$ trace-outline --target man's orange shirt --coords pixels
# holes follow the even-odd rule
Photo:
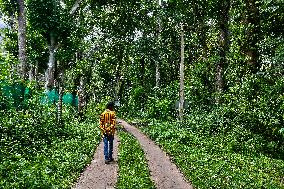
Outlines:
[[[116,134],[115,133],[116,117],[115,112],[108,109],[106,109],[100,116],[100,128],[102,132],[102,134],[112,135]]]

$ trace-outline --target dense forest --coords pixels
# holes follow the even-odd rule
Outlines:
[[[166,151],[195,188],[284,188],[284,30],[284,0],[278,0],[135,0],[0,0],[0,20],[4,23],[0,31],[0,188],[69,188],[87,163],[91,160],[95,147],[100,141],[100,133],[98,127],[98,116],[103,110],[107,102],[115,101],[117,116],[133,123]],[[127,188],[123,181],[119,181],[121,188]],[[127,156],[121,159],[127,161]]]

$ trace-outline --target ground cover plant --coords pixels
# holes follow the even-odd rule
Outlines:
[[[63,115],[65,122],[61,125],[56,124],[53,112],[53,106],[47,107],[38,105],[34,111],[28,110],[16,111],[12,109],[1,111],[1,129],[0,170],[0,188],[8,189],[13,188],[69,188],[72,183],[76,180],[80,172],[82,171],[86,164],[90,162],[95,149],[100,140],[100,135],[97,123],[79,123],[78,119],[73,117],[69,107],[65,107],[63,111]]]
[[[117,185],[117,188],[125,189],[142,188],[153,189],[155,188],[154,184],[150,178],[150,175],[144,153],[137,140],[130,134],[124,131],[120,131],[119,134],[120,141],[118,159],[119,169]]]
[[[221,135],[209,135],[203,134],[193,129],[195,122],[189,122],[185,125],[181,125],[175,122],[157,122],[154,124],[147,124],[140,128],[167,152],[189,180],[193,183],[194,187],[199,188],[280,188],[284,188],[283,176],[284,174],[284,161],[280,159],[276,159],[272,157],[257,151],[257,147],[259,140],[252,138],[241,143],[235,138],[235,134]],[[237,145],[243,145],[242,150],[234,148]]]

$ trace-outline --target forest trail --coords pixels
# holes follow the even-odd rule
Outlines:
[[[188,182],[187,182],[185,178],[176,166],[176,165],[171,162],[169,157],[158,146],[138,129],[132,126],[126,122],[122,120],[117,120],[127,131],[135,136],[139,142],[145,153],[145,156],[148,162],[151,178],[155,184],[157,189],[193,189],[192,185]]]
[[[109,164],[105,164],[104,159],[104,145],[102,140],[95,153],[92,161],[81,174],[74,187],[71,188],[76,189],[114,189],[117,179],[118,165],[117,160],[118,148],[119,140],[117,134],[114,139],[114,148],[113,155],[114,161]]]
[[[188,182],[176,166],[176,165],[171,162],[169,157],[158,146],[138,129],[132,126],[123,120],[117,119],[118,123],[123,126],[125,130],[132,134],[139,142],[145,153],[145,156],[148,162],[151,178],[154,182],[157,189],[193,189],[192,185]],[[118,164],[117,162],[118,146],[119,141],[118,136],[115,136],[114,145],[114,157],[115,161],[111,164],[106,165],[104,162],[103,147],[103,142],[100,143],[94,156],[94,158],[89,166],[85,170],[81,175],[73,189],[109,189],[114,188],[117,180]]]

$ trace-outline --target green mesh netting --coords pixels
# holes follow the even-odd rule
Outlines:
[[[49,104],[50,104],[58,102],[59,96],[59,95],[57,91],[53,89],[53,90],[46,92],[44,96],[42,98],[41,102],[44,104],[48,103]],[[78,98],[77,96],[72,94],[73,93],[65,93],[62,100],[64,104],[68,104],[74,106],[78,106]]]
[[[25,104],[25,99],[28,99],[30,95],[31,91],[22,84],[20,83],[15,83],[11,85],[6,84],[2,82],[0,86],[2,87],[0,89],[1,103],[0,107],[3,108],[7,108],[14,107],[19,108],[24,106]]]
[[[25,106],[27,104],[27,100],[31,97],[32,93],[32,92],[29,88],[25,87],[22,83],[8,84],[0,81],[0,109],[13,108],[11,107],[21,108]],[[40,103],[45,104],[52,104],[58,102],[59,96],[57,91],[53,89],[43,94],[41,98]],[[78,97],[68,92],[63,95],[63,103],[66,104],[74,106],[78,106]]]

